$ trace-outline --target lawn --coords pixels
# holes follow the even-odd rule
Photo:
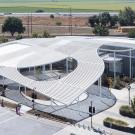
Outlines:
[[[80,12],[85,11],[83,12],[90,11],[119,11],[119,10],[124,8],[125,6],[129,6],[135,9],[135,4],[134,0],[38,0],[38,3],[37,0],[4,0],[0,0],[0,12],[34,12],[39,9],[41,9],[47,12],[64,12],[69,11],[70,6],[71,7],[73,11]]]

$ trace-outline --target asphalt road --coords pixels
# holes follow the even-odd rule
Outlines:
[[[27,15],[32,16],[30,15],[35,16],[50,16],[52,14],[56,16],[68,16],[71,14],[68,12],[46,12],[44,13],[0,13],[1,16],[18,16],[16,17],[23,16],[29,16]],[[85,17],[89,16],[98,15],[103,12],[85,12],[81,13],[83,12],[78,13],[72,12],[71,15],[74,16],[81,16],[79,17],[83,16],[87,16]],[[118,12],[110,12],[110,15],[114,16],[112,15],[118,15]]]
[[[60,130],[65,127],[65,125],[57,122],[45,119],[40,118],[38,119],[34,116],[29,115],[27,114],[20,116],[16,115],[14,111],[10,111],[9,109],[3,108],[0,107],[0,135],[52,135]]]

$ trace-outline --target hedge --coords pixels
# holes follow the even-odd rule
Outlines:
[[[123,121],[119,120],[118,120],[108,117],[103,121],[106,122],[110,124],[119,125],[117,126],[127,127],[128,125],[129,124]]]
[[[124,116],[130,117],[131,118],[135,118],[135,112],[133,112],[132,108],[128,106],[121,106],[119,110],[120,114]]]
[[[104,126],[106,126],[106,127],[118,130],[130,133],[135,133],[135,126],[134,128],[128,127],[128,123],[120,120],[118,120],[111,118],[107,117],[103,122]]]

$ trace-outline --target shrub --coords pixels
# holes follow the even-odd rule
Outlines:
[[[121,88],[120,84],[116,83],[114,87],[114,89],[116,89],[120,90],[122,87]]]
[[[32,36],[32,38],[38,38],[39,34],[38,36],[38,33],[33,33]]]
[[[98,36],[108,36],[109,34],[109,29],[104,26],[100,25],[98,25],[94,27],[93,33]]]
[[[6,38],[3,36],[0,37],[0,42],[3,43],[8,42],[8,38]]]
[[[56,25],[61,26],[62,24],[62,22],[56,22]]]
[[[49,38],[50,36],[50,34],[46,31],[44,31],[43,34],[43,38]]]
[[[52,13],[50,16],[51,19],[54,19],[54,15]]]
[[[17,35],[16,40],[22,39],[22,35],[18,34],[20,35]]]
[[[130,32],[129,30],[128,37],[131,38],[135,38],[135,30],[131,30]]]
[[[130,78],[128,76],[124,76],[122,80],[127,83],[130,83]]]
[[[41,9],[40,9],[39,9],[34,12],[39,13],[41,13],[45,11]]]
[[[111,124],[114,125],[120,126],[123,127],[127,127],[128,125],[128,123],[124,121],[115,119],[108,117],[104,120],[104,124],[107,123],[111,125]]]
[[[127,106],[121,106],[119,110],[119,111],[121,115],[126,116],[131,118],[135,118],[135,113],[131,107]]]

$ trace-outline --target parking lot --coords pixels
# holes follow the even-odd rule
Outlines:
[[[48,119],[38,118],[34,116],[27,114],[21,116],[15,115],[17,114],[13,111],[9,110],[10,109],[0,107],[0,135],[44,135],[52,135],[60,130],[66,126],[67,125],[65,125],[61,123],[49,120]]]

